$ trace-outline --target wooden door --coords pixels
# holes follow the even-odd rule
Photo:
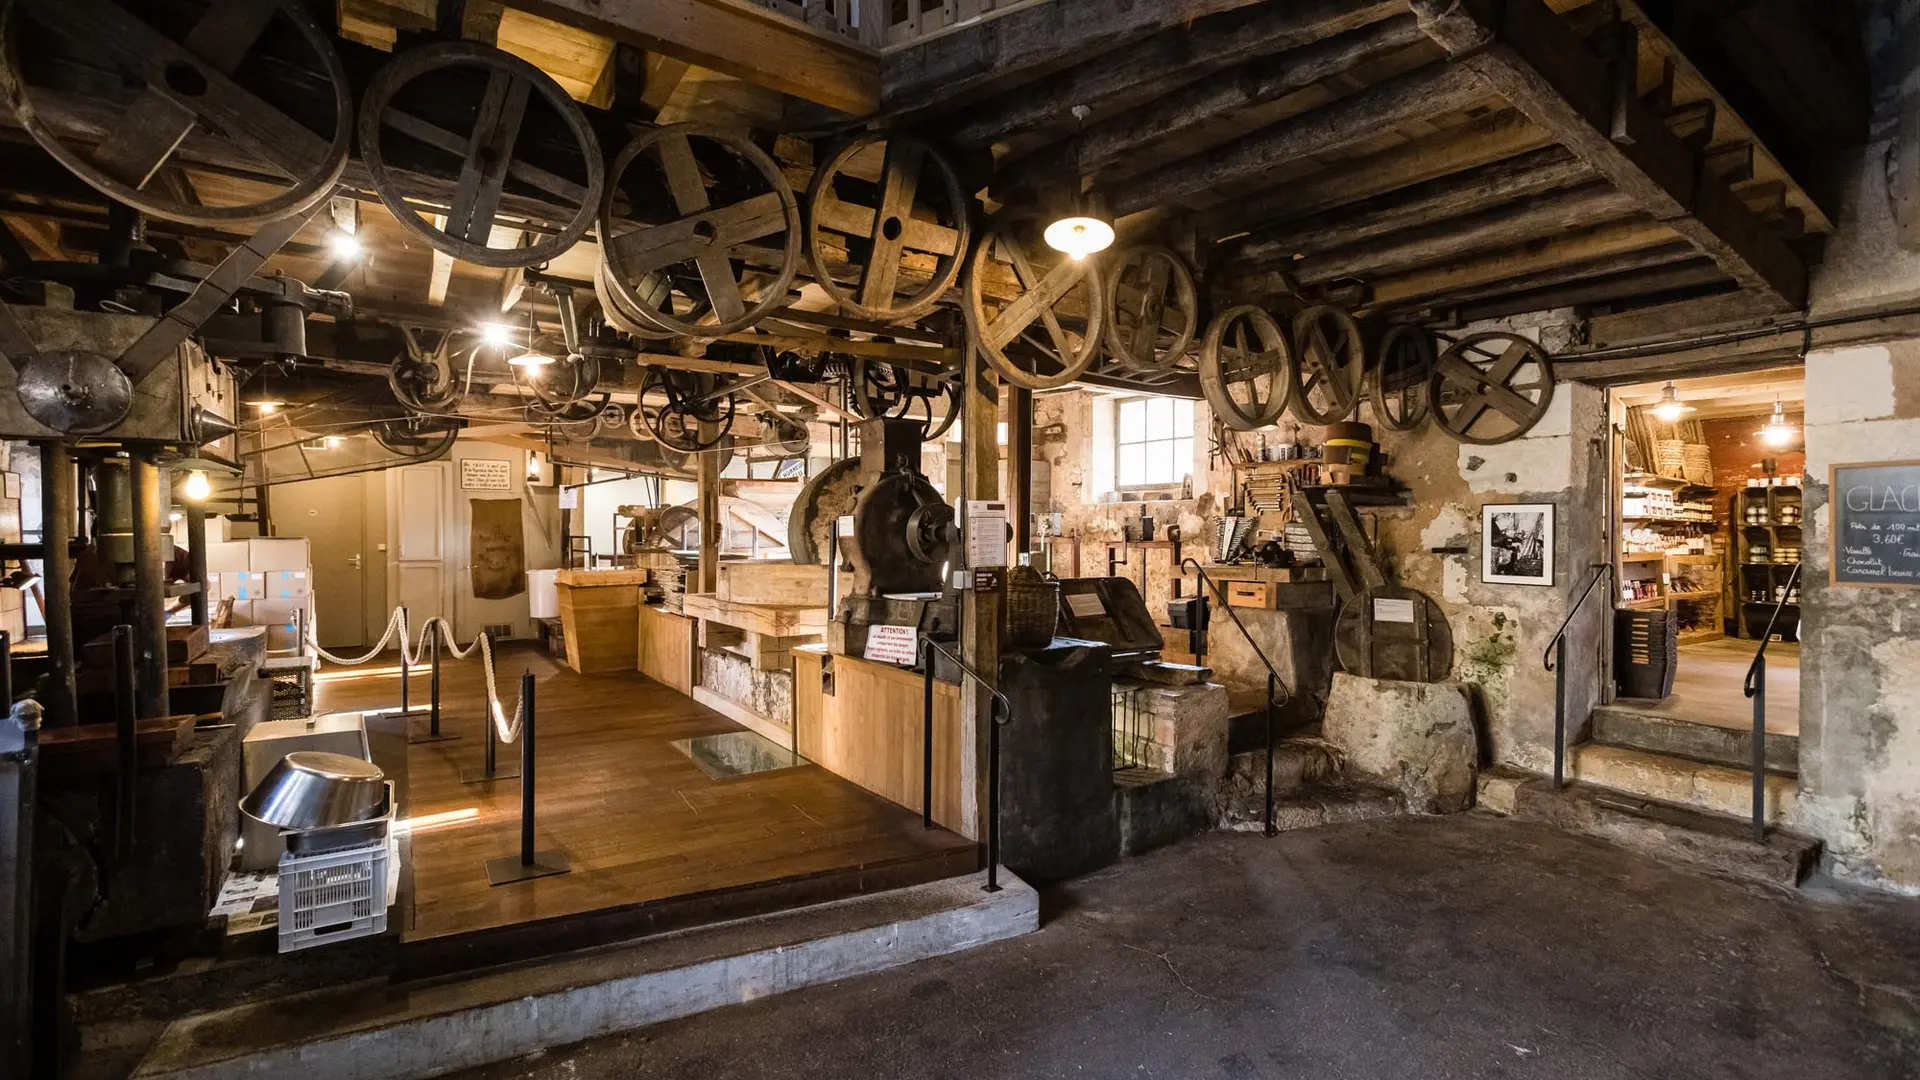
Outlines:
[[[316,629],[323,648],[345,649],[365,646],[368,581],[366,569],[364,477],[352,475],[275,485],[270,499],[275,535],[308,538],[312,572],[310,587],[314,596]]]

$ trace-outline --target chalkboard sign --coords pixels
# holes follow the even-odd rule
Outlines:
[[[1833,465],[1830,470],[1830,497],[1833,525],[1831,543],[1830,578],[1833,584],[1920,588],[1920,461]]]

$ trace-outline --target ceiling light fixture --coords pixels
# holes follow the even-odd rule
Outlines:
[[[1073,207],[1067,212],[1047,226],[1043,234],[1045,243],[1078,262],[1111,247],[1116,237],[1114,227],[1100,215],[1091,198],[1085,191],[1086,179],[1079,165],[1079,148],[1084,141],[1079,137],[1075,138],[1075,166]],[[1074,105],[1071,111],[1082,133],[1090,110],[1087,105]]]
[[[1655,417],[1666,423],[1675,423],[1687,414],[1695,411],[1694,407],[1685,404],[1679,399],[1676,385],[1670,381],[1666,386],[1658,403],[1654,405],[1652,411]]]
[[[555,362],[553,358],[541,353],[531,351],[509,358],[507,362],[510,366],[530,370],[535,370],[547,367]]]
[[[249,407],[264,415],[271,414],[277,411],[286,402],[277,400],[264,399],[245,402]]]
[[[480,329],[481,337],[484,344],[491,346],[504,348],[512,344],[513,327],[500,323],[486,323]]]
[[[327,243],[336,260],[347,261],[357,260],[363,252],[362,246],[355,235],[342,229],[335,229],[328,234]]]
[[[193,470],[188,475],[182,487],[182,495],[189,500],[196,502],[204,501],[211,495],[211,486],[205,471]]]
[[[1776,400],[1771,418],[1756,434],[1769,446],[1775,448],[1783,448],[1790,444],[1797,432],[1796,427],[1787,421],[1782,401],[1776,395]]]

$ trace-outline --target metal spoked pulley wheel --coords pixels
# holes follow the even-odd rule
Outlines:
[[[427,332],[412,328],[402,328],[405,354],[397,357],[388,370],[389,387],[396,399],[411,412],[437,412],[451,409],[457,405],[462,396],[454,378],[452,360],[454,333],[440,330],[438,340],[431,349],[421,340]]]
[[[1337,307],[1322,304],[1306,308],[1294,317],[1293,338],[1298,362],[1293,366],[1292,407],[1296,416],[1304,422],[1321,426],[1339,422],[1351,416],[1359,401],[1365,370],[1365,342],[1352,315]]]
[[[371,430],[376,442],[389,452],[401,457],[419,461],[433,460],[442,456],[450,449],[462,426],[460,421],[436,417],[414,415],[405,417],[374,422]]]
[[[1125,250],[1114,260],[1107,285],[1106,351],[1119,364],[1138,369],[1163,369],[1171,366],[1189,351],[1200,326],[1196,278],[1184,259],[1170,249],[1155,245],[1143,245]]]
[[[972,255],[964,282],[963,310],[973,342],[990,365],[1010,383],[1033,391],[1065,386],[1085,372],[1100,351],[1105,319],[1105,282],[1095,258],[1077,260],[1047,247],[1040,239],[1041,221],[1023,214],[1000,222],[985,236]]]
[[[620,294],[626,315],[667,334],[713,338],[743,330],[786,302],[787,290],[799,267],[803,232],[798,202],[781,169],[766,152],[744,138],[698,124],[682,123],[649,130],[628,144],[615,159],[600,210],[600,234],[608,288]]]
[[[295,0],[215,0],[201,11],[183,5],[125,4],[111,0],[9,0],[0,15],[0,89],[19,122],[41,147],[81,180],[113,199],[158,218],[207,228],[255,226],[297,214],[328,195],[345,170],[352,139],[352,102],[347,78],[327,32]],[[55,107],[46,85],[74,69],[98,69],[95,78],[116,94],[118,113],[99,126],[70,119],[73,111]],[[256,174],[270,193],[249,202],[221,204],[193,186],[183,169],[213,164]],[[285,69],[317,71],[325,84],[274,77]]]
[[[716,447],[727,437],[736,414],[736,396],[717,385],[717,377],[710,374],[687,372],[654,367],[648,370],[642,381],[639,397],[642,404],[639,411],[650,434],[663,448],[689,454]]]
[[[1265,310],[1253,305],[1241,305],[1219,313],[1207,329],[1199,357],[1199,380],[1204,394],[1219,420],[1233,430],[1250,431],[1271,425],[1279,419],[1288,405],[1294,364],[1291,346],[1283,329]]]
[[[585,115],[564,89],[538,68],[507,52],[470,42],[442,42],[419,47],[396,56],[376,76],[366,91],[358,123],[360,153],[377,195],[396,218],[438,250],[477,265],[499,268],[527,267],[550,261],[578,243],[592,224],[606,177],[600,147]]]
[[[963,267],[970,240],[970,199],[953,166],[930,145],[915,139],[868,132],[847,143],[817,170],[808,194],[807,248],[818,285],[844,310],[876,321],[897,322],[924,315],[954,285]]]
[[[1539,421],[1551,403],[1555,385],[1551,359],[1541,346],[1529,339],[1511,333],[1487,331],[1457,340],[1438,357],[1429,387],[1431,410],[1440,425],[1462,442],[1477,444],[1501,444],[1523,435]]]
[[[1388,430],[1407,432],[1419,426],[1428,415],[1428,386],[1436,360],[1436,352],[1432,336],[1422,327],[1401,324],[1389,330],[1381,341],[1369,384],[1372,412],[1375,421]]]

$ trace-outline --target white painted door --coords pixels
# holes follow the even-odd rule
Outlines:
[[[391,603],[408,608],[411,625],[417,629],[428,617],[452,617],[452,577],[448,566],[447,538],[452,531],[449,506],[450,466],[445,461],[392,469],[388,474],[389,571]]]

